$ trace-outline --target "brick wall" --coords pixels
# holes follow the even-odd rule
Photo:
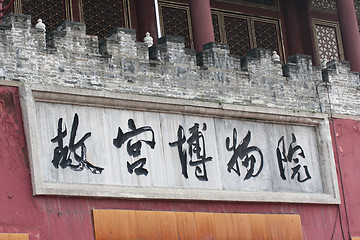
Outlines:
[[[351,72],[347,62],[329,62],[326,69],[314,66],[309,56],[297,55],[289,57],[287,64],[283,65],[278,61],[274,60],[271,51],[262,49],[253,49],[243,59],[229,54],[229,49],[226,44],[210,43],[205,45],[203,51],[197,54],[192,50],[184,48],[184,39],[180,37],[168,36],[159,39],[158,44],[148,49],[144,43],[136,42],[135,30],[118,28],[112,31],[109,37],[99,42],[96,36],[86,35],[86,27],[83,23],[65,22],[54,31],[46,34],[40,30],[31,27],[30,15],[6,15],[0,27],[0,74],[5,80],[75,87],[150,95],[164,96],[174,98],[196,99],[205,101],[222,102],[254,106],[260,106],[317,112],[329,111],[329,101],[331,102],[333,112],[342,114],[359,115],[359,74]]]

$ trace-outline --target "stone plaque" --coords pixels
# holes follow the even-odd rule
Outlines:
[[[339,203],[339,198],[329,129],[326,115],[287,112],[271,109],[247,108],[234,105],[116,94],[112,93],[69,89],[63,91],[42,87],[23,87],[22,91],[23,99],[22,103],[29,146],[34,194],[45,194],[132,198],[186,199],[207,200],[296,202],[317,203]]]

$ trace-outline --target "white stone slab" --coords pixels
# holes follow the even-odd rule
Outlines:
[[[246,201],[324,203],[335,204],[339,201],[337,180],[327,116],[318,114],[285,112],[273,109],[248,108],[241,106],[139,96],[71,89],[56,89],[49,86],[21,86],[22,106],[30,156],[34,195],[48,194],[105,197],[178,199]],[[64,153],[66,148],[71,146],[70,141],[74,125],[75,114],[79,117],[74,144],[87,134],[92,134],[73,152],[69,151],[64,158],[57,158],[60,163],[70,158],[73,165],[90,163],[104,169],[96,173],[86,168],[75,170],[69,166],[60,167],[51,161],[56,157],[54,149]],[[113,142],[118,135],[118,128],[125,134],[131,134],[118,149]],[[58,125],[61,118],[63,122],[59,130],[68,132],[62,137],[63,145],[58,141],[51,140],[58,136]],[[134,155],[129,153],[129,146],[135,143],[141,144],[140,153]],[[128,165],[139,161],[144,163],[142,172],[135,172],[138,166],[131,170]],[[279,156],[288,158],[279,165],[277,151],[284,152]],[[186,164],[182,167],[179,155],[184,155]],[[295,150],[292,158],[289,154],[291,142]],[[83,149],[83,157],[75,161],[74,154],[81,155]],[[236,161],[233,166],[228,165],[233,156]],[[281,165],[284,169],[284,177],[279,174]],[[151,146],[153,138],[156,145]],[[192,141],[191,137],[199,136]],[[200,162],[206,158],[206,163]],[[193,132],[197,125],[197,131]]]

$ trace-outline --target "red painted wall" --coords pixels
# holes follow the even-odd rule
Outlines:
[[[332,128],[334,151],[337,167],[339,186],[342,197],[341,214],[344,223],[350,222],[349,223],[350,232],[352,237],[360,237],[360,189],[359,178],[360,156],[360,121],[345,119],[335,119],[333,123]]]
[[[94,239],[92,216],[92,209],[122,209],[214,212],[241,213],[265,213],[288,214],[300,214],[302,223],[304,239],[309,240],[330,240],[335,225],[334,239],[342,239],[341,228],[337,215],[338,207],[333,205],[289,204],[212,202],[177,201],[129,200],[87,198],[75,198],[40,196],[32,196],[31,180],[20,106],[18,92],[16,87],[10,87],[0,86],[0,228],[0,232],[15,232],[29,233],[31,240],[90,240]],[[360,155],[360,148],[356,148],[360,140],[359,130],[360,123],[355,121],[337,119],[335,123],[341,168],[343,175],[345,193],[351,231],[355,235],[360,235],[360,193],[357,178],[356,162]],[[343,228],[348,240],[345,212],[342,213]],[[340,208],[344,210],[344,204]]]

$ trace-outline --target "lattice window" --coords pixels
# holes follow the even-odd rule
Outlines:
[[[216,14],[212,14],[212,20],[214,32],[215,42],[221,42],[220,28],[219,23],[219,16]]]
[[[80,6],[84,16],[84,20],[87,26],[87,34],[97,35],[101,38],[107,36],[107,32],[113,28],[118,27],[129,27],[127,15],[127,0],[104,0],[100,1],[88,0],[82,0],[82,6]],[[73,10],[69,8],[73,5],[70,4],[71,0],[15,0],[14,7],[12,12],[21,13],[32,15],[32,24],[36,25],[37,19],[41,18],[45,24],[48,32],[54,30],[56,25],[62,22],[63,20],[72,18],[71,14]],[[8,3],[11,0],[5,0],[4,4]]]
[[[269,49],[277,52],[284,61],[284,57],[280,27],[280,22],[276,19],[272,19],[248,16],[241,14],[229,13],[224,11],[214,10],[212,11],[213,21],[213,25],[220,29],[218,30],[214,29],[215,37],[220,35],[220,42],[229,43],[231,55],[232,54],[243,56],[247,53],[248,50],[255,47]]]
[[[56,1],[50,0],[22,0],[22,11],[24,14],[28,14],[32,16],[32,25],[34,26],[38,19],[42,19],[45,25],[48,32],[54,30],[56,26],[60,23],[65,20],[65,4],[63,0]]]
[[[6,7],[10,2],[12,0],[4,0],[2,4],[2,8]],[[13,5],[8,9],[8,13],[13,12],[14,12],[14,5]]]
[[[11,0],[4,0],[2,4],[3,7],[7,6]]]
[[[354,0],[356,14],[359,16],[360,16],[360,0]]]
[[[228,2],[239,4],[254,5],[258,5],[264,7],[277,8],[278,10],[279,3],[278,5],[278,0],[219,0],[217,1]]]
[[[244,2],[256,4],[267,6],[271,6],[275,7],[277,6],[276,4],[276,0],[241,0]]]
[[[322,64],[332,60],[338,60],[343,59],[343,53],[341,44],[341,40],[339,28],[338,24],[334,23],[330,23],[318,21],[315,21],[315,27],[316,39],[318,58],[320,63]]]
[[[327,10],[333,11],[337,11],[337,9],[336,0],[312,0],[312,7],[315,8]]]
[[[87,27],[87,34],[100,36],[100,38],[107,37],[108,31],[116,27],[127,27],[126,20],[125,1],[121,0],[103,0],[99,1],[91,0],[82,0],[83,6],[84,21]]]
[[[263,48],[272,50],[277,52],[278,53],[280,52],[279,49],[278,34],[277,27],[276,23],[266,22],[257,21],[253,21],[255,36],[255,43],[257,48]]]
[[[173,5],[159,3],[160,13],[161,13],[162,27],[163,34],[166,35],[183,36],[185,39],[185,46],[188,48],[193,48],[192,37],[191,33],[190,16],[189,9],[187,6]]]
[[[231,53],[233,54],[240,55],[245,55],[247,51],[251,49],[251,45],[249,33],[249,26],[248,21],[246,18],[242,18],[230,16],[224,16],[224,25],[226,37],[226,42],[229,44]]]

